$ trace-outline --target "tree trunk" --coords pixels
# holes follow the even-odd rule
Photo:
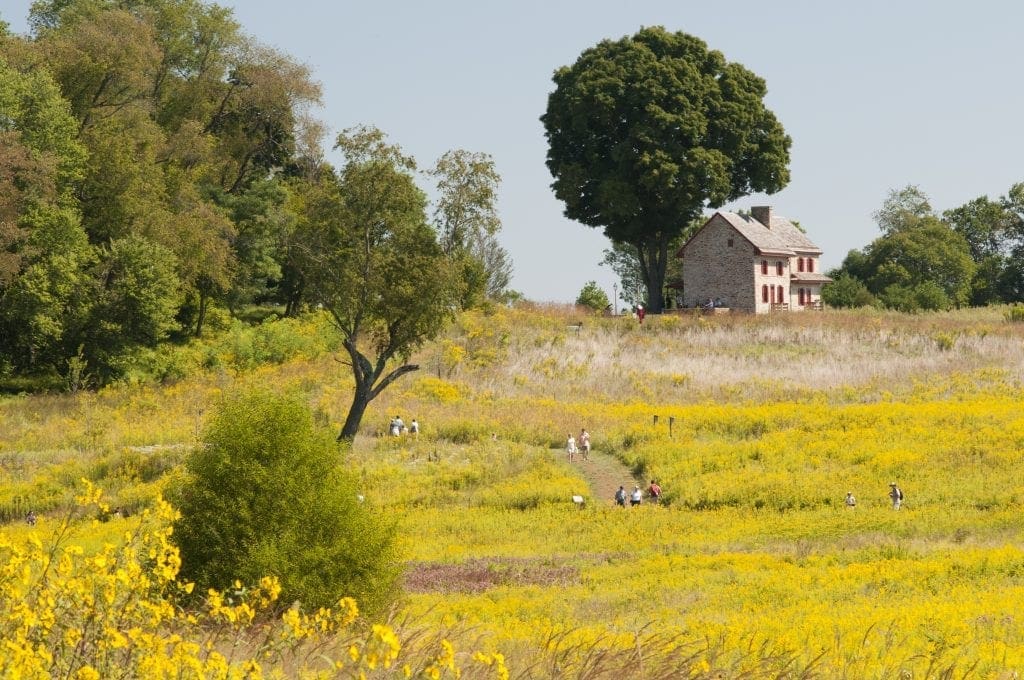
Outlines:
[[[668,253],[668,239],[664,234],[660,234],[651,241],[637,246],[643,278],[647,288],[647,299],[646,312],[651,313],[660,313],[663,309],[663,293]]]
[[[349,411],[344,424],[336,440],[352,442],[356,435],[367,407],[372,399],[372,391],[367,387],[357,387],[354,395],[352,404]]]

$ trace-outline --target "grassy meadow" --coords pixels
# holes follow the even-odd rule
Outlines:
[[[413,655],[407,663],[368,664],[359,671],[370,677],[634,677],[1016,678],[1024,669],[1024,326],[1006,321],[1000,308],[908,316],[874,311],[719,317],[665,316],[636,320],[587,317],[572,309],[554,307],[465,313],[443,338],[420,350],[420,371],[400,380],[372,403],[353,449],[338,452],[360,477],[364,496],[398,524],[406,567],[405,593],[389,622]],[[226,326],[218,337],[152,357],[165,384],[137,380],[91,393],[0,396],[0,536],[7,545],[56,525],[87,479],[105,490],[109,504],[143,513],[175,474],[220,396],[250,384],[302,394],[323,426],[341,428],[352,385],[329,325],[318,317],[247,328]],[[654,479],[665,489],[662,504],[623,509],[611,503],[612,489]],[[78,525],[74,538],[88,554],[102,549],[122,531],[113,521]],[[568,463],[564,439],[584,426],[592,433],[593,461]],[[421,423],[419,438],[381,436],[395,413]],[[898,481],[907,497],[903,509],[894,512],[887,497],[889,481]],[[439,655],[415,654],[444,638],[454,645]],[[30,506],[42,517],[33,531],[18,520]],[[856,509],[843,506],[847,490],[857,497]],[[575,493],[587,498],[582,509],[570,502]]]

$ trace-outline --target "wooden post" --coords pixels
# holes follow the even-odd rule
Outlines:
[[[653,425],[656,427],[659,421],[659,417],[658,415],[654,415],[653,418]]]
[[[675,417],[670,415],[669,420],[669,434],[672,438],[672,434]]]

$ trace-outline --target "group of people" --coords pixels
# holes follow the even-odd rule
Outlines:
[[[643,493],[638,485],[634,485],[633,491],[629,495],[621,484],[614,496],[615,504],[625,508],[627,496],[631,507],[641,505],[643,501]],[[663,491],[656,481],[652,479],[647,491],[650,501],[658,503]]]
[[[571,432],[568,435],[566,448],[568,460],[571,464],[573,462],[577,453],[581,454],[583,460],[588,462],[591,446],[590,435],[585,428],[581,430],[579,438],[575,438]]]
[[[901,508],[904,496],[902,491],[896,482],[891,482],[888,495],[892,503],[892,508],[897,511]],[[851,509],[856,507],[856,498],[851,490],[846,494],[845,503],[846,507]]]
[[[413,419],[407,428],[400,416],[396,415],[390,422],[389,429],[389,433],[391,436],[398,437],[407,432],[414,437],[419,435],[419,425],[416,419]]]

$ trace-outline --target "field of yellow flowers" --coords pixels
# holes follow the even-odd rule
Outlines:
[[[252,618],[230,594],[209,594],[207,609],[182,620],[161,609],[181,587],[166,566],[143,595],[152,617],[139,630],[164,641],[161,654],[187,654],[196,677],[307,672],[323,677],[618,677],[626,672],[645,677],[1017,678],[1024,669],[1024,330],[993,309],[909,317],[880,312],[835,312],[758,317],[649,317],[644,321],[584,317],[569,308],[467,312],[446,336],[416,357],[422,368],[374,401],[353,449],[338,452],[360,476],[367,501],[398,521],[407,563],[406,593],[386,626],[351,619],[350,609],[320,614],[322,624]],[[240,341],[189,349],[182,378],[163,386],[131,382],[90,394],[5,397],[0,402],[0,518],[7,520],[0,545],[12,567],[0,575],[4,640],[23,639],[33,628],[17,605],[34,579],[58,518],[77,516],[60,540],[71,565],[132,552],[109,549],[162,536],[160,490],[172,479],[220,394],[258,382],[303,394],[323,425],[339,428],[352,387],[321,319],[293,325],[294,349],[255,363]],[[652,480],[664,487],[663,503],[617,509],[601,484]],[[132,510],[130,519],[93,522],[76,504],[83,477],[106,491],[106,503]],[[599,479],[587,463],[564,459],[564,437],[585,427],[592,433],[594,454],[618,477]],[[82,645],[67,631],[34,642],[62,664]],[[419,439],[380,437],[391,415],[422,423]],[[121,597],[116,568],[109,582],[75,586]],[[892,480],[907,494],[902,510],[894,511],[886,494]],[[122,538],[124,527],[144,514],[154,529]],[[42,517],[32,530],[17,521],[29,506]],[[112,634],[88,649],[121,649],[121,638]],[[103,619],[130,646],[144,640]],[[274,589],[249,583],[254,604]],[[847,491],[856,495],[856,508],[844,506]],[[341,666],[307,661],[318,654]],[[47,603],[61,596],[38,590]]]

